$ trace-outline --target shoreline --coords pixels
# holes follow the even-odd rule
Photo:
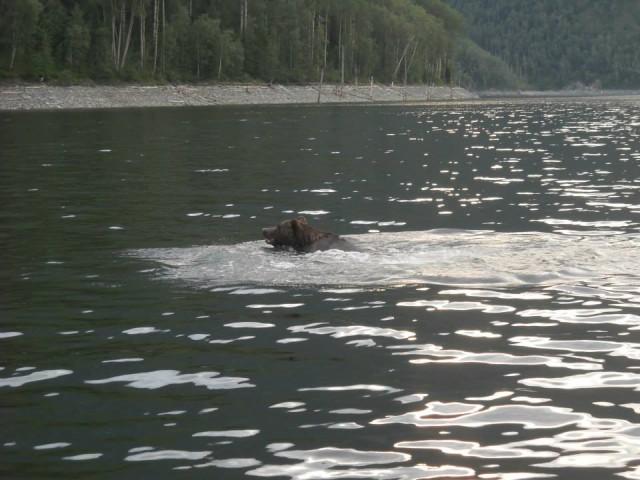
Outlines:
[[[621,96],[640,96],[640,90],[564,90],[542,91],[483,91],[473,92],[460,87],[443,87],[420,85],[399,86],[389,85],[364,86],[325,84],[321,89],[319,84],[302,86],[232,84],[228,85],[169,85],[155,86],[133,85],[111,86],[58,86],[37,84],[0,84],[0,111],[66,110],[170,107],[223,106],[297,105],[323,104],[328,105],[345,104],[403,104],[456,101],[500,101],[507,100],[576,98],[580,97],[594,99]]]
[[[370,86],[337,85],[325,84],[320,91],[319,85],[296,86],[268,85],[187,85],[143,86],[139,85],[111,86],[51,86],[46,84],[0,85],[0,111],[60,110],[199,106],[303,104],[407,103],[454,100],[471,100],[480,99],[478,95],[460,87],[440,87],[419,85],[399,86],[376,85]]]
[[[574,98],[578,97],[585,98],[601,98],[627,96],[636,96],[640,95],[640,90],[574,90],[568,89],[566,90],[543,90],[539,91],[535,90],[499,91],[479,91],[475,92],[480,99],[520,99],[549,98]]]

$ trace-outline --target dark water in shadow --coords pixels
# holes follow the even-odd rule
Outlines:
[[[4,478],[365,478],[388,479],[457,478],[521,479],[530,478],[639,478],[640,301],[639,166],[640,103],[636,98],[397,107],[299,107],[171,109],[0,114],[0,475]],[[260,229],[301,214],[312,224],[345,235],[361,247],[361,252],[276,253],[260,240]]]

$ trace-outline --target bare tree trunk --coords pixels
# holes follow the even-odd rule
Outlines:
[[[324,55],[323,68],[327,68],[327,61],[328,39],[329,23],[328,14],[328,8],[325,12],[325,29],[324,50]]]
[[[399,60],[393,75],[392,78],[396,78],[395,77],[402,63],[405,58],[407,51],[410,45],[410,42],[408,42],[404,49],[402,54]],[[405,66],[406,68],[406,64],[405,62]]]
[[[345,57],[344,46],[345,45],[341,46],[341,55],[342,59],[341,66],[341,96],[342,96],[344,88],[344,67]]]
[[[17,29],[17,21],[14,21],[14,30],[13,30],[11,38],[12,38],[11,43],[12,44],[11,51],[11,57],[10,61],[9,70],[12,70],[14,66],[17,53],[18,34]]]
[[[404,85],[406,88],[408,81],[408,71],[410,70],[416,51],[418,46],[418,42],[416,42],[410,59],[407,62],[407,55],[404,56]]]
[[[324,68],[325,67],[321,68],[320,77],[320,83],[318,93],[317,101],[318,105],[320,103],[322,87],[323,86]]]
[[[127,36],[123,52],[121,58],[120,71],[124,68],[130,44],[132,29],[133,31],[133,27],[135,15],[134,0],[132,0],[130,18]],[[126,14],[124,19],[126,20]],[[124,12],[124,5],[123,10]],[[126,28],[126,21],[125,25]]]
[[[245,31],[248,25],[248,0],[244,0],[245,7],[244,8],[244,21]]]
[[[352,18],[350,23],[351,23],[350,41],[351,49],[351,69],[355,72],[356,76],[356,85],[357,81],[358,69],[356,63],[356,22],[355,18]]]
[[[111,53],[113,66],[115,70],[117,67],[118,61],[117,57],[118,53],[117,48],[117,39],[116,20],[116,16],[115,12],[116,10],[116,6],[113,0],[111,2],[111,22],[112,40]]]
[[[309,63],[312,67],[314,63],[314,57],[315,35],[315,21],[316,15],[315,4],[315,0],[314,2],[313,9],[311,13],[310,19],[309,42]]]
[[[121,49],[122,44],[123,30],[126,18],[125,13],[125,5],[123,1],[120,11],[120,18],[117,47],[116,70],[117,72],[120,67]]]
[[[240,34],[243,36],[245,32],[247,27],[248,19],[248,0],[240,0]]]
[[[337,21],[339,21],[339,25],[338,46],[338,60],[341,65],[342,63],[342,55],[343,51],[342,46],[342,20],[341,18]]]
[[[165,69],[165,45],[166,23],[166,17],[165,4],[165,0],[162,0],[162,43],[161,70],[164,75]]]
[[[293,50],[293,45],[292,43],[289,47],[289,69],[293,69],[293,54],[294,48]]]
[[[153,35],[154,51],[153,70],[154,76],[157,68],[158,50],[158,38],[159,6],[159,0],[154,0],[153,26]]]
[[[140,0],[140,66],[143,70],[145,66],[145,40],[146,32],[145,34],[146,20],[146,13],[145,9],[144,0]]]
[[[222,79],[221,78],[223,62],[223,39],[221,36],[220,42],[219,61],[218,76],[218,80]]]
[[[200,47],[199,43],[196,43],[196,70],[197,78],[199,81],[200,77]]]

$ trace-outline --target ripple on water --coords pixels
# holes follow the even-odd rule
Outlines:
[[[34,372],[30,374],[21,376],[17,376],[6,378],[0,378],[0,387],[6,386],[13,387],[20,387],[28,383],[48,380],[72,374],[74,371],[61,369],[55,369],[53,370],[46,370]]]
[[[446,349],[438,345],[432,344],[424,344],[422,345],[395,345],[386,347],[393,351],[393,355],[403,355],[421,358],[411,358],[410,363],[417,365],[435,363],[472,364],[527,366],[544,365],[555,368],[564,368],[578,370],[599,370],[603,368],[600,362],[592,361],[577,362],[557,356],[529,355],[519,355],[497,352],[470,352],[462,350]]]
[[[98,385],[119,382],[125,382],[129,387],[143,389],[159,389],[170,385],[183,384],[192,384],[195,386],[203,386],[210,390],[248,388],[256,386],[246,382],[248,378],[220,376],[220,372],[200,372],[192,374],[182,374],[178,371],[172,370],[160,370],[156,371],[133,374],[122,375],[100,380],[88,380],[84,383]]]
[[[353,449],[330,447],[308,450],[286,450],[274,452],[276,457],[299,461],[299,463],[283,465],[265,465],[248,472],[247,474],[262,477],[319,478],[400,478],[408,480],[415,480],[428,478],[459,477],[471,476],[475,473],[472,469],[447,465],[443,466],[432,466],[421,464],[406,466],[393,466],[411,461],[412,457],[408,453],[383,451],[365,451]],[[385,467],[375,467],[381,465]]]
[[[519,380],[524,385],[552,389],[568,390],[581,389],[614,388],[629,388],[635,391],[640,391],[640,374],[629,372],[620,372],[609,371],[605,372],[594,372],[583,374],[564,377],[548,378],[531,378]]]
[[[0,332],[0,339],[9,338],[20,336],[24,335],[23,334],[22,332]]]
[[[86,461],[95,460],[102,457],[105,454],[99,453],[88,453],[86,454],[81,454],[65,457],[63,457],[63,460],[72,461]]]
[[[194,433],[192,436],[195,437],[216,437],[239,438],[245,438],[254,436],[258,434],[260,430],[250,429],[245,430],[236,430],[214,431],[207,431]]]
[[[214,452],[210,451],[195,451],[173,450],[157,450],[139,453],[137,453],[125,457],[125,461],[136,462],[166,460],[193,460],[191,461],[201,460],[209,456]]]
[[[401,424],[408,424],[420,427],[440,427],[455,426],[476,428],[495,425],[506,424],[522,425],[525,429],[555,429],[579,424],[587,418],[586,414],[575,412],[568,408],[545,406],[511,405],[503,405],[484,408],[480,405],[466,405],[458,404],[454,405],[454,412],[443,418],[438,411],[449,407],[450,404],[442,404],[434,406],[428,404],[426,409],[389,416],[371,421],[376,425]],[[461,413],[455,413],[456,408]]]

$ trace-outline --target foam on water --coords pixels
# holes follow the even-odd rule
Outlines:
[[[539,233],[506,233],[487,231],[433,230],[422,232],[380,233],[357,235],[348,237],[362,249],[358,252],[329,251],[304,254],[286,251],[276,251],[259,241],[248,242],[231,245],[217,245],[182,248],[135,250],[133,255],[162,265],[156,272],[160,279],[186,282],[197,288],[310,286],[319,287],[393,287],[424,284],[479,287],[563,285],[573,289],[582,284],[611,285],[637,284],[637,277],[640,270],[640,237],[635,234],[617,234],[590,232]]]

